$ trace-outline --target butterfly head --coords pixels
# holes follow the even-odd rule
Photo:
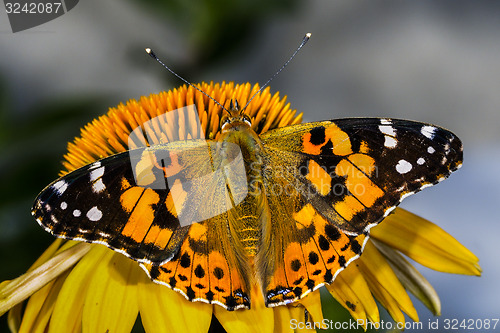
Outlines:
[[[237,130],[244,128],[250,128],[252,124],[251,119],[248,115],[244,113],[244,109],[240,109],[240,107],[236,99],[230,101],[230,105],[229,110],[225,113],[221,119],[221,123],[220,124],[222,132],[225,132]]]

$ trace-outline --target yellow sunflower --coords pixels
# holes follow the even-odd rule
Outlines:
[[[0,316],[8,312],[9,328],[14,332],[130,332],[139,314],[145,332],[207,332],[214,315],[227,332],[298,332],[321,328],[344,328],[323,318],[319,289],[296,303],[270,308],[266,308],[257,286],[252,286],[252,308],[248,310],[227,311],[220,306],[188,301],[180,294],[164,286],[153,283],[136,262],[101,245],[57,239],[21,277],[0,283]],[[404,256],[432,269],[454,274],[480,275],[481,271],[476,257],[456,240],[436,225],[402,209],[398,208],[379,225],[371,229],[371,237],[367,242],[362,256],[339,274],[333,283],[325,287],[335,299],[349,311],[355,321],[365,328],[380,321],[376,300],[388,311],[396,323],[405,324],[404,313],[417,322],[418,315],[408,295],[412,293],[436,315],[440,315],[440,301],[434,289]],[[216,138],[220,133],[221,108],[205,95],[189,86],[180,88],[121,104],[84,127],[79,137],[69,144],[61,175],[103,158],[130,149],[128,139],[132,129],[158,116],[182,107],[195,104],[198,111],[202,129],[208,139]],[[267,87],[256,96],[245,112],[253,119],[253,129],[258,133],[301,122],[302,114],[297,114],[278,93],[271,95]],[[237,99],[243,106],[258,89],[258,85],[226,83],[218,84],[201,83],[198,87],[226,107],[230,100]],[[165,128],[152,128],[149,138],[158,143],[174,138],[182,139],[186,137],[181,123],[164,123]]]

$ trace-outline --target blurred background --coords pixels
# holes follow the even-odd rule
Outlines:
[[[271,89],[287,96],[293,107],[304,113],[304,122],[354,116],[399,117],[437,124],[455,132],[465,142],[464,167],[447,181],[405,200],[403,207],[440,225],[479,257],[483,277],[458,276],[435,272],[416,265],[436,289],[442,300],[442,319],[500,318],[499,215],[497,209],[500,203],[500,27],[500,1],[425,1],[365,0],[360,1],[278,0],[214,0],[182,1],[85,0],[62,17],[23,32],[12,33],[5,11],[0,12],[0,281],[22,275],[54,238],[42,230],[29,214],[32,202],[42,188],[57,177],[67,142],[79,134],[80,127],[119,103],[179,86],[180,82],[149,57],[143,49],[150,46],[163,61],[191,82],[209,81],[264,82],[279,68],[297,46],[306,32],[312,32],[312,39],[285,71],[272,82]],[[422,304],[414,302],[424,325],[435,318]],[[345,316],[346,312],[331,310],[325,317]],[[6,328],[4,315],[0,320],[2,333]]]

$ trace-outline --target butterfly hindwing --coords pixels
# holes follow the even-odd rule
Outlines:
[[[251,274],[247,265],[236,256],[237,251],[235,243],[231,237],[220,237],[227,234],[229,217],[227,212],[203,222],[193,224],[175,257],[168,262],[160,266],[156,266],[149,264],[141,264],[146,270],[152,279],[161,284],[166,285],[181,293],[190,301],[203,301],[220,305],[229,310],[233,310],[241,308],[250,308],[250,295],[249,278]]]
[[[331,283],[337,274],[351,261],[360,255],[368,236],[369,229],[378,223],[394,209],[405,197],[442,180],[462,164],[462,148],[460,140],[450,132],[436,126],[403,120],[370,118],[349,118],[336,120],[295,125],[271,131],[261,135],[266,150],[265,157],[266,163],[278,168],[268,168],[265,174],[268,192],[270,210],[274,216],[270,233],[274,243],[268,245],[273,256],[274,265],[263,265],[265,280],[265,295],[268,305],[277,305],[292,302],[325,283]],[[275,188],[289,189],[283,194],[277,194]]]

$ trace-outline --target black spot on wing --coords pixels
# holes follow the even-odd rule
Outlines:
[[[317,126],[319,127],[314,127],[314,128],[310,130],[311,137],[310,142],[311,143],[314,145],[320,145],[324,143],[326,139],[325,132],[325,127],[323,126]]]
[[[294,261],[293,259],[291,263],[290,266],[291,264],[291,269],[296,272],[299,271],[302,265],[300,261],[298,259],[294,259]]]
[[[213,276],[214,274],[215,278],[219,280],[223,278],[224,277],[224,273],[223,269],[222,269],[219,267],[215,267],[213,271]]]

